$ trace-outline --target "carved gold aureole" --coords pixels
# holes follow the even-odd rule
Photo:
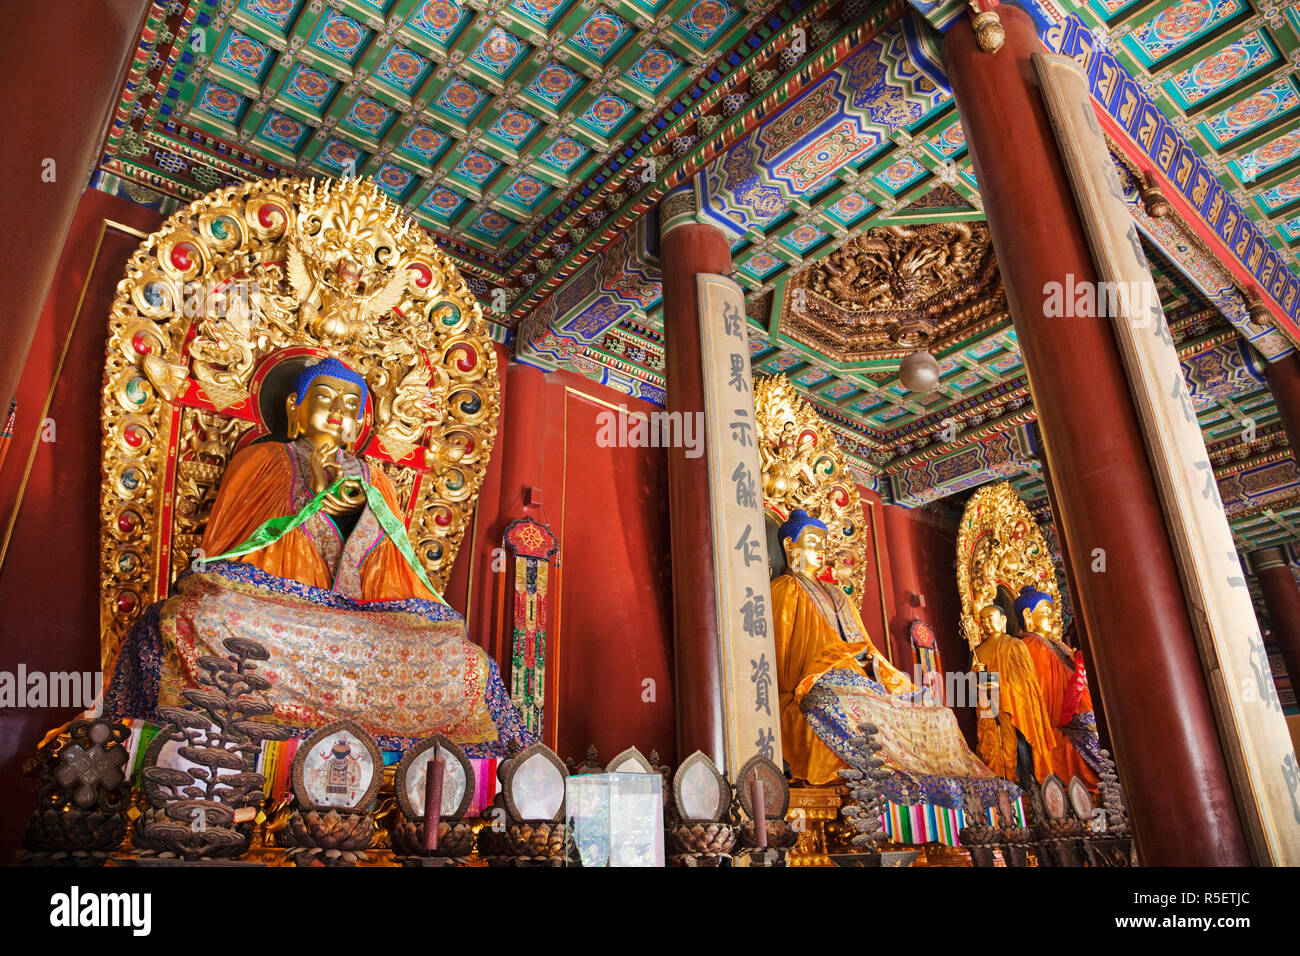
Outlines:
[[[127,265],[110,314],[103,397],[102,575],[102,653],[106,667],[141,608],[166,595],[175,576],[194,559],[223,471],[236,451],[264,435],[285,441],[280,419],[295,368],[326,355],[338,356],[367,378],[372,399],[357,446],[394,481],[413,544],[436,588],[444,587],[479,491],[496,433],[499,404],[498,362],[477,302],[450,259],[368,179],[320,182],[279,178],[218,189],[175,214],[142,243]]]
[[[785,376],[755,377],[754,394],[765,513],[780,524],[798,507],[827,524],[826,561],[847,591],[860,598],[865,581],[867,537],[857,483],[835,438],[818,414],[800,397]]]
[[[1008,313],[987,225],[977,222],[944,222],[927,224],[883,226],[865,230],[822,259],[799,270],[787,284],[780,319],[780,332],[841,362],[896,361],[918,348],[936,351],[1006,320]]]
[[[1001,595],[1005,614],[1010,618],[1011,604],[1025,585],[1029,585],[1053,598],[1053,621],[1058,635],[1062,630],[1061,601],[1050,550],[1035,519],[1009,483],[1000,482],[978,489],[965,506],[957,541],[957,581],[962,604],[961,621],[963,635],[973,649],[983,640],[979,617],[980,610],[997,602]]]

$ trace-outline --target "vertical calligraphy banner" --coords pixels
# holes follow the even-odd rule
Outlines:
[[[756,753],[782,764],[777,693],[775,689],[775,651],[770,619],[769,567],[748,338],[742,289],[732,280],[717,274],[698,274],[697,278],[704,386],[705,426],[712,527],[727,775],[733,780],[741,767]]]
[[[1098,290],[1097,302],[1109,302],[1112,324],[1139,417],[1183,583],[1242,816],[1260,860],[1300,865],[1300,775],[1269,667],[1252,604],[1202,434],[1152,277],[1090,98],[1087,79],[1070,57],[1037,53],[1033,55],[1047,109],[1104,290]]]

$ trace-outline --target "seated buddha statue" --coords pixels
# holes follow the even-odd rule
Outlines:
[[[151,717],[157,704],[178,704],[182,688],[197,684],[197,660],[204,655],[224,657],[223,640],[233,636],[256,638],[271,655],[257,667],[272,683],[267,695],[278,723],[314,728],[341,718],[351,718],[372,734],[408,740],[442,732],[474,756],[501,755],[512,737],[525,746],[533,742],[504,689],[496,662],[466,637],[463,618],[442,600],[426,575],[408,538],[393,484],[377,464],[354,451],[372,409],[366,380],[340,360],[328,357],[298,372],[286,401],[289,442],[256,442],[235,454],[221,480],[202,541],[202,557],[175,584],[172,595],[143,612],[120,651],[105,695],[105,711],[118,716]]]
[[[817,580],[824,565],[827,529],[824,523],[797,508],[778,531],[789,571],[773,580],[771,590],[783,754],[794,779],[818,786],[839,781],[837,773],[856,752],[860,723],[871,723],[880,729],[881,757],[892,772],[885,793],[894,802],[913,803],[923,800],[960,808],[963,793],[973,788],[988,806],[995,805],[999,788],[1016,798],[1019,790],[987,769],[970,750],[950,709],[935,705],[926,689],[917,690],[907,676],[889,663],[872,642],[858,612],[840,587]]]
[[[1033,662],[1045,703],[1060,736],[1052,761],[1057,775],[1068,782],[1071,776],[1079,776],[1091,790],[1096,790],[1098,785],[1097,772],[1101,769],[1100,744],[1082,654],[1062,642],[1055,634],[1053,598],[1026,584],[1015,601],[1015,611],[1022,629],[1021,638]]]
[[[979,757],[996,773],[1009,780],[1028,783],[1030,778],[1040,782],[1054,771],[1053,757],[1059,747],[1060,737],[1046,705],[1032,660],[1024,643],[1006,633],[1006,616],[995,604],[980,609],[979,618],[982,640],[974,652],[976,668],[995,676],[996,695],[991,695],[991,708],[981,708],[977,729]]]

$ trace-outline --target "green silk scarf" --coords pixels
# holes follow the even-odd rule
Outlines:
[[[268,546],[301,525],[322,510],[327,496],[338,491],[346,481],[359,481],[363,485],[367,502],[387,537],[395,544],[402,556],[424,586],[443,604],[447,603],[431,583],[417,557],[406,533],[405,525],[391,510],[378,489],[361,478],[351,478],[343,476],[319,492],[296,514],[273,518],[260,525],[246,541],[221,555],[204,559],[208,561],[232,560]]]

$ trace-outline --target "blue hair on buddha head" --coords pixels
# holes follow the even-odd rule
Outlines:
[[[369,395],[366,379],[340,360],[332,357],[328,357],[305,367],[293,378],[292,391],[297,397],[296,401],[301,402],[315,380],[320,377],[331,377],[354,383],[360,388],[363,399],[363,415],[368,405]]]
[[[807,513],[804,509],[796,509],[790,513],[788,518],[780,527],[778,531],[778,540],[783,541],[787,539],[797,541],[801,533],[808,527],[813,527],[825,532],[829,529],[823,522]]]
[[[1050,595],[1037,590],[1028,584],[1021,588],[1019,596],[1014,603],[1014,609],[1017,616],[1023,622],[1023,614],[1027,610],[1032,612],[1043,600],[1055,604]]]

